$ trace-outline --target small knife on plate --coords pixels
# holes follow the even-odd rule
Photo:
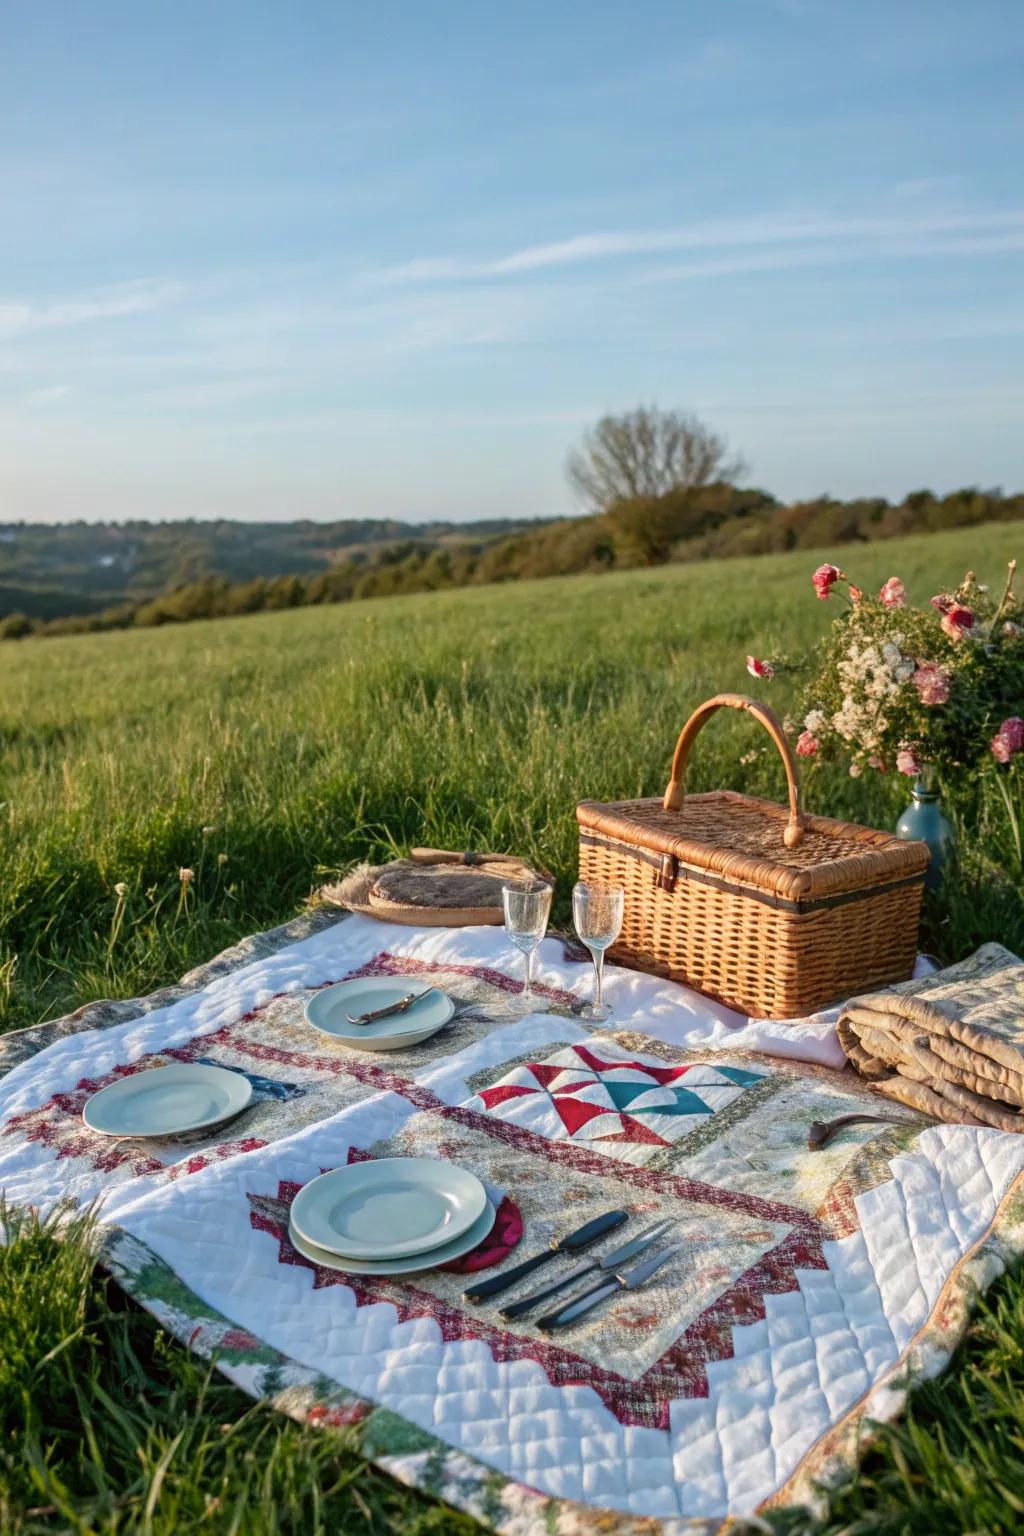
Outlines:
[[[463,1292],[463,1299],[472,1302],[479,1302],[498,1294],[516,1283],[559,1254],[579,1252],[620,1226],[629,1219],[629,1211],[613,1210],[593,1219],[566,1237],[551,1240],[549,1247],[511,1269],[471,1287]]]
[[[395,1002],[356,1016],[346,1014],[347,1021],[354,1025],[364,1025],[385,1017],[404,1013],[416,1003],[438,988],[432,987],[422,992],[412,992]]]
[[[628,1242],[607,1254],[576,1265],[548,1286],[500,1309],[500,1316],[510,1321],[522,1316],[542,1301],[566,1287],[596,1271],[613,1271],[643,1253],[672,1223],[666,1219],[646,1229]]]
[[[639,1287],[654,1275],[658,1269],[682,1249],[683,1244],[677,1244],[634,1265],[628,1272],[615,1274],[599,1281],[560,1309],[537,1320],[537,1327],[547,1331],[552,1331],[575,1323],[619,1289],[631,1290]]]

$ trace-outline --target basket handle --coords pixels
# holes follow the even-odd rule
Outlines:
[[[797,765],[779,719],[769,707],[745,695],[727,693],[718,695],[704,703],[695,710],[680,733],[673,758],[670,781],[664,794],[663,807],[667,810],[679,810],[685,799],[684,775],[690,751],[694,740],[710,716],[723,707],[748,712],[767,730],[782,758],[787,778],[789,805],[789,817],[783,836],[786,848],[795,848],[803,839],[804,827],[798,801]]]

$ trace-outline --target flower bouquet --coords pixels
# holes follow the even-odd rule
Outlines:
[[[933,854],[927,884],[937,885],[954,845],[953,828],[938,804],[937,779],[960,789],[976,781],[982,763],[1024,764],[1024,606],[1014,592],[1015,562],[1010,563],[1006,585],[997,601],[970,571],[956,590],[935,595],[926,609],[910,607],[901,578],[890,576],[876,596],[867,595],[834,564],[822,564],[811,577],[818,599],[844,596],[844,607],[814,653],[800,703],[800,719],[786,722],[799,756],[844,761],[851,776],[894,769],[915,779],[912,801],[897,823],[897,836],[925,841]],[[753,677],[769,679],[781,665],[749,656],[746,664]],[[1016,825],[1008,788],[1000,781],[999,788]]]
[[[997,601],[970,571],[955,592],[935,595],[926,609],[910,607],[902,580],[891,576],[875,598],[864,593],[834,564],[822,564],[811,578],[818,597],[824,601],[845,589],[846,606],[816,650],[811,677],[803,692],[797,754],[845,760],[853,777],[868,769],[883,772],[893,769],[917,779],[930,772],[946,778],[977,766],[987,758],[1005,764],[1024,751],[1024,606],[1014,592],[1015,562],[1011,562],[1005,587]]]

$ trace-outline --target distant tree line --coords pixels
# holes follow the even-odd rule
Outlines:
[[[673,562],[835,547],[908,534],[1024,519],[1024,495],[965,488],[941,497],[920,489],[894,504],[881,497],[842,501],[827,496],[785,505],[763,491],[720,482],[680,486],[660,494],[619,497],[594,515],[535,526],[491,542],[438,545],[406,538],[309,575],[292,574],[234,582],[213,575],[181,585],[154,598],[64,618],[43,619],[12,613],[0,621],[0,639],[141,627],[571,573],[634,569]]]

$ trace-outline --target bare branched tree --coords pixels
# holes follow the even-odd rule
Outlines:
[[[726,440],[709,429],[693,414],[644,406],[619,416],[605,416],[587,433],[580,447],[568,455],[567,476],[578,497],[594,512],[602,512],[619,500],[662,495],[670,491],[702,486],[717,481],[734,482],[747,468],[741,457],[730,454]]]

